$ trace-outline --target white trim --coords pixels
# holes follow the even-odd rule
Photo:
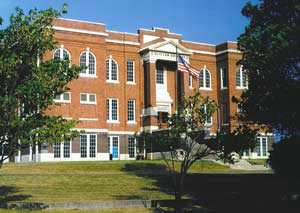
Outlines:
[[[127,59],[126,64],[126,84],[136,84],[135,77],[135,60],[131,59]],[[133,65],[132,64],[133,68],[133,81],[128,81],[128,61],[131,61]]]
[[[194,53],[209,55],[217,56],[224,53],[241,53],[241,51],[234,49],[229,49],[217,52],[204,51],[200,50],[189,49],[189,51],[193,52]]]
[[[88,21],[76,19],[67,18],[63,18],[59,17],[61,18],[56,18],[60,20],[72,21],[85,23],[94,24],[98,25],[105,26],[106,24],[99,22]]]
[[[109,79],[107,79],[107,76],[105,76],[107,84],[108,83],[119,83],[119,69],[117,61],[113,59],[111,55],[110,55],[108,59],[105,60],[105,75],[107,75],[107,69],[106,64],[108,60],[109,64],[109,68],[108,66],[109,70]],[[112,62],[113,60],[116,65],[116,72],[117,80],[113,80],[111,79],[112,77]]]
[[[118,138],[118,158],[113,158],[113,157],[112,155],[112,160],[120,160],[120,137],[117,135],[109,135],[108,138],[109,138],[108,143],[109,141],[109,146],[110,150],[108,150],[109,156],[110,154],[113,155],[113,140],[114,136],[116,138]]]
[[[133,45],[140,46],[140,43],[138,42],[128,41],[118,40],[110,39],[106,39],[106,42],[114,43],[123,44]]]
[[[106,30],[106,32],[116,33],[123,34],[132,35],[137,36],[140,34],[135,33],[125,32],[110,30]]]
[[[82,55],[83,54],[85,53],[86,54],[86,58],[85,65],[86,66],[85,73],[81,73],[80,71],[79,76],[82,77],[96,77],[97,69],[97,60],[95,54],[92,54],[94,53],[89,50],[91,49],[87,47],[86,50],[81,52],[79,58],[79,66],[80,64],[80,59]],[[95,62],[94,67],[95,67],[94,72],[94,74],[90,74],[88,73],[89,71],[89,61],[90,53],[94,58]]]
[[[136,100],[134,99],[128,99],[127,102],[127,124],[136,124]],[[129,111],[128,106],[129,101],[132,101],[133,103],[133,120],[128,120],[129,115]]]
[[[59,99],[55,99],[55,96],[53,100],[55,103],[71,103],[71,92],[64,92],[60,94],[58,95],[60,95],[60,99],[58,100]],[[68,93],[69,95],[69,100],[64,100],[63,97],[65,93]]]
[[[98,118],[79,118],[79,121],[98,121]]]
[[[205,64],[204,67],[204,68],[199,71],[202,72],[203,72],[203,88],[202,86],[201,88],[199,84],[199,91],[200,90],[212,91],[212,77],[211,73],[207,68]],[[206,72],[207,70],[209,74],[210,86],[211,87],[207,87],[206,82]],[[199,78],[199,83],[200,85],[200,77]],[[198,74],[200,75],[200,73]]]
[[[108,131],[108,134],[115,135],[133,135],[136,133],[133,131]]]
[[[222,85],[224,84],[223,79],[223,71],[226,70],[227,72],[227,80],[228,78],[228,73],[227,68],[222,67],[221,69],[220,67],[220,89],[223,90],[228,89],[228,87],[229,86],[225,87]],[[228,81],[227,83],[226,81],[227,85],[228,85]]]
[[[108,129],[100,129],[94,128],[96,129],[92,128],[74,128],[71,130],[83,131],[89,133],[87,132],[96,133],[107,133],[108,131]]]
[[[107,102],[105,103],[106,105],[105,107],[108,112],[109,116],[108,120],[106,117],[106,122],[109,123],[116,123],[116,124],[120,123],[119,118],[119,100],[116,98],[107,98],[106,101],[108,100],[109,102],[109,109],[108,109],[107,108]],[[117,104],[117,120],[112,120],[112,100],[116,100]]]
[[[213,44],[200,42],[189,41],[187,40],[182,40],[182,42],[185,42],[195,44],[208,46],[212,46],[214,47],[217,45]]]
[[[99,32],[86,30],[71,28],[62,27],[58,26],[53,26],[53,29],[59,31],[72,32],[76,33],[80,33],[92,35],[104,36],[108,36],[108,34],[103,32]]]
[[[80,104],[85,104],[96,105],[97,103],[97,98],[95,93],[80,93]],[[81,99],[81,95],[83,94],[87,95],[87,100],[86,101],[82,101]],[[93,95],[95,96],[95,102],[91,102],[90,100],[90,96]]]

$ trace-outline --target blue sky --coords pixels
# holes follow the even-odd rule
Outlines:
[[[58,9],[62,6],[65,1],[68,5],[68,13],[63,17],[105,23],[109,30],[123,31],[135,33],[138,28],[145,28],[160,27],[169,28],[171,32],[183,34],[184,40],[188,40],[218,44],[228,40],[235,40],[243,32],[248,20],[240,14],[242,8],[248,0],[0,0],[0,15],[4,20],[3,26],[8,24],[9,17],[14,10],[17,5],[27,11],[32,8],[44,9],[50,7]],[[259,0],[252,0],[251,2],[256,2]]]

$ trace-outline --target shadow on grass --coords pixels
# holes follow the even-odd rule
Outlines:
[[[186,197],[197,201],[187,212],[237,212],[241,213],[250,212],[300,212],[300,180],[295,178],[285,178],[277,176],[273,174],[208,174],[194,173],[188,175],[185,180],[185,185],[184,189]],[[123,170],[143,178],[155,180],[155,184],[159,191],[172,195],[173,193],[173,187],[171,179],[164,165],[152,163],[145,163],[138,162],[125,164]],[[142,190],[153,190],[146,187]]]
[[[24,202],[26,199],[32,197],[31,195],[17,194],[21,191],[18,190],[18,188],[11,186],[0,186],[0,208],[7,209],[13,209],[32,210],[37,210],[45,208],[43,204],[41,203],[30,203]]]

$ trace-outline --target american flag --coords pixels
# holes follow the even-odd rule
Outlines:
[[[186,72],[189,73],[196,78],[199,78],[199,71],[191,66],[183,57],[179,55],[178,60],[178,70],[182,72]]]

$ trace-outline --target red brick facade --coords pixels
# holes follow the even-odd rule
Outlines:
[[[231,96],[239,96],[243,90],[237,89],[236,80],[237,62],[242,54],[238,51],[236,42],[227,42],[217,45],[184,41],[182,35],[169,32],[169,29],[155,28],[151,30],[139,29],[137,34],[109,31],[104,24],[66,19],[58,19],[54,21],[55,37],[60,47],[66,49],[70,55],[71,63],[79,65],[81,53],[88,49],[95,57],[95,76],[81,76],[69,83],[71,98],[70,102],[51,107],[48,113],[79,120],[78,129],[84,130],[89,134],[96,134],[97,153],[107,154],[112,143],[108,144],[108,136],[116,136],[119,140],[118,159],[128,159],[128,136],[142,130],[153,131],[162,126],[158,115],[162,112],[174,113],[176,106],[175,84],[176,56],[174,48],[187,59],[192,66],[199,70],[204,68],[210,72],[211,85],[206,89],[200,89],[201,96],[209,96],[221,106],[220,118],[218,119],[218,113],[213,114],[213,125],[209,126],[211,133],[215,133],[218,127],[218,120],[222,121],[219,127],[230,128],[233,123],[231,118],[237,113],[237,107],[231,100]],[[189,86],[189,74],[182,74],[181,83],[184,95],[191,95],[199,85],[199,80],[193,78],[192,87]],[[117,100],[118,120],[113,122],[107,121],[107,101],[110,97]],[[111,58],[117,63],[117,81],[113,82],[107,81],[106,60]],[[96,104],[80,104],[80,93],[91,93],[96,95]],[[135,100],[135,118],[133,122],[128,122],[128,100]],[[127,82],[127,60],[133,61],[134,82]],[[226,69],[228,74],[226,90],[221,88],[220,69]],[[159,85],[156,83],[157,77],[157,70],[159,66],[163,67],[163,84]],[[80,139],[75,139],[72,143],[72,152],[77,153],[81,151]],[[107,159],[109,155],[104,155],[96,159]],[[53,57],[53,53],[49,53],[46,57]],[[50,153],[54,152],[51,147]],[[222,112],[227,109],[227,113]]]

